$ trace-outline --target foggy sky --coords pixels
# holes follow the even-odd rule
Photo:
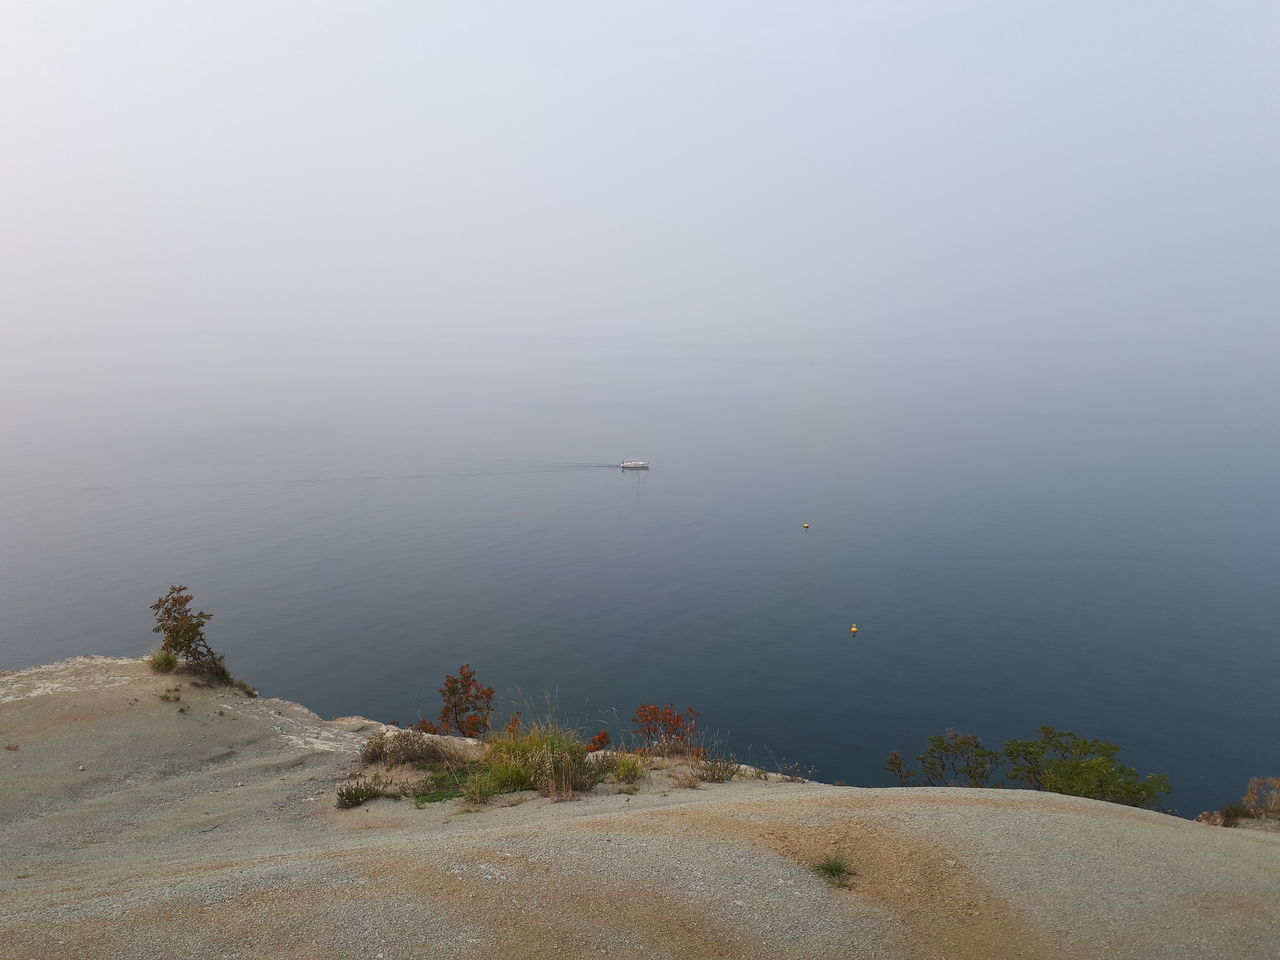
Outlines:
[[[1280,7],[1271,2],[976,2],[742,3],[75,3],[7,1],[0,33],[0,311],[7,339],[107,338],[598,337],[613,340],[746,340],[803,336],[881,339],[1225,337],[1274,345],[1280,121]]]

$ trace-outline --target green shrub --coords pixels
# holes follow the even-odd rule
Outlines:
[[[1007,778],[1040,790],[1095,799],[1137,807],[1155,807],[1171,789],[1166,775],[1151,775],[1142,778],[1135,769],[1120,763],[1115,758],[1121,747],[1103,740],[1087,740],[1071,732],[1043,726],[1038,740],[1009,740],[1003,752],[1013,766]]]
[[[1039,728],[1039,739],[1009,740],[1002,751],[988,750],[977,735],[952,732],[929,738],[930,747],[917,757],[920,770],[908,769],[901,754],[890,755],[886,765],[902,785],[913,785],[920,776],[927,785],[987,787],[998,772],[1007,765],[1005,780],[1020,787],[1084,797],[1138,807],[1158,808],[1161,800],[1171,789],[1166,775],[1140,776],[1134,768],[1122,764],[1115,758],[1121,747],[1103,740],[1090,740],[1047,726]]]

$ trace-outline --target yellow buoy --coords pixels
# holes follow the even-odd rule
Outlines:
[[[804,529],[809,529],[809,525],[810,526],[808,523],[804,523],[803,526]]]
[[[851,626],[851,632],[852,634],[856,634],[858,630],[858,628],[856,624],[855,624]]]

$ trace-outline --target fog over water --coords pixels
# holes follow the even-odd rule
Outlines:
[[[1128,763],[1170,772],[1180,813],[1217,806],[1275,767],[1280,471],[1277,306],[1280,9],[1267,3],[1078,5],[871,2],[858,4],[432,5],[10,5],[0,43],[0,109],[7,146],[0,185],[0,670],[88,652],[137,655],[153,644],[147,606],[172,583],[190,584],[235,672],[320,712],[408,720],[435,713],[439,678],[465,661],[502,692],[554,690],[565,713],[588,722],[643,701],[693,704],[740,755],[813,764],[822,778],[884,784],[883,757],[952,726],[999,741],[1048,723],[1122,743]],[[623,474],[612,465],[637,454],[654,463],[648,474]]]

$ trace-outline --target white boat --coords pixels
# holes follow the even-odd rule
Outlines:
[[[649,462],[640,460],[625,460],[620,464],[621,470],[645,470],[649,469]]]

